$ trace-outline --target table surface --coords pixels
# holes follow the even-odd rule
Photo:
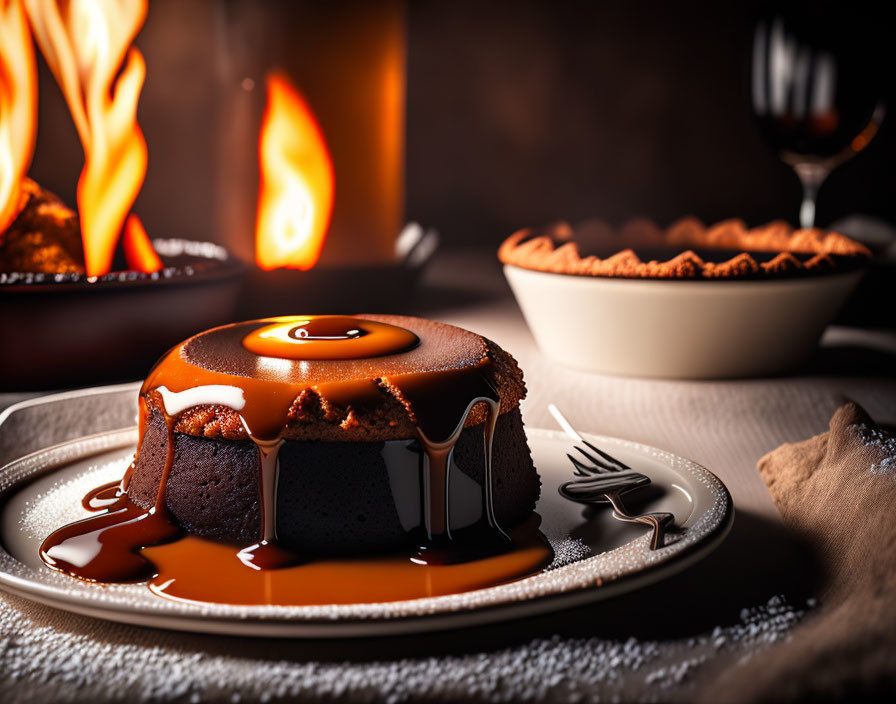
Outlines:
[[[491,254],[460,252],[439,255],[427,271],[425,283],[407,311],[459,325],[489,337],[514,355],[524,371],[529,394],[521,407],[528,427],[555,427],[546,405],[555,403],[577,429],[641,442],[693,459],[716,473],[731,490],[737,516],[730,537],[708,560],[668,581],[606,604],[496,627],[411,639],[387,639],[376,646],[376,657],[383,661],[508,648],[526,649],[535,637],[582,637],[683,639],[735,620],[744,607],[761,604],[775,594],[808,594],[814,575],[809,555],[784,530],[767,490],[755,468],[760,456],[784,443],[799,441],[825,431],[832,412],[848,399],[860,403],[879,423],[896,424],[896,333],[842,328],[829,328],[815,357],[796,373],[773,378],[697,382],[608,377],[566,369],[540,354]],[[371,658],[369,647],[351,643],[318,645],[295,643],[278,651],[278,656],[306,665],[319,660],[366,661]],[[2,595],[13,612],[37,608],[37,621],[52,622],[61,618],[73,632],[95,632],[103,627],[87,618],[60,615]],[[203,636],[188,637],[197,652],[221,649]],[[135,628],[141,641],[168,643],[172,637]],[[0,409],[34,394],[0,394]],[[258,655],[260,644],[233,646],[236,653]],[[127,632],[125,627],[113,627],[116,633]]]

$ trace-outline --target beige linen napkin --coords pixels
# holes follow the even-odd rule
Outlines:
[[[877,427],[863,409],[852,402],[840,408],[830,421],[830,431],[800,443],[785,444],[760,459],[758,467],[787,526],[814,548],[824,571],[819,592],[819,610],[794,630],[792,638],[722,675],[703,695],[703,701],[755,701],[838,700],[847,698],[892,695],[896,690],[896,481],[896,436]]]

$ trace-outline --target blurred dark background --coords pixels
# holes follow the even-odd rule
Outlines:
[[[488,2],[410,2],[408,9],[407,135],[407,216],[440,230],[445,246],[494,245],[520,226],[600,216],[616,223],[644,214],[665,224],[687,213],[711,221],[738,215],[754,225],[777,217],[796,221],[801,193],[796,176],[761,141],[750,114],[746,83],[753,11],[748,5],[723,2],[682,3]],[[239,0],[153,0],[138,43],[147,58],[148,73],[139,116],[149,147],[149,172],[136,208],[151,235],[215,239],[215,170],[227,155],[216,153],[216,126],[231,118],[220,111],[216,83],[220,9]],[[893,119],[891,114],[868,149],[836,170],[821,189],[817,221],[822,226],[850,213],[865,213],[896,222]],[[82,160],[79,143],[57,86],[41,64],[40,128],[32,175],[72,204]],[[247,172],[247,188],[254,194],[257,174]]]

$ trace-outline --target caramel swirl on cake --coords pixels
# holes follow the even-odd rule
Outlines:
[[[349,316],[286,316],[274,319],[272,323],[249,333],[242,341],[243,347],[260,356],[302,360],[339,359],[357,359],[381,356],[403,352],[419,344],[419,338],[409,330],[386,323]]]

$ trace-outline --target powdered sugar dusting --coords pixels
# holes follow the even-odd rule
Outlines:
[[[586,558],[592,555],[592,549],[578,538],[567,537],[560,539],[549,539],[554,555],[553,561],[544,569],[550,570],[565,566]]]
[[[298,699],[316,701],[339,699],[398,702],[422,700],[503,702],[664,701],[690,699],[702,676],[711,676],[718,664],[742,661],[786,638],[805,613],[778,595],[763,605],[741,610],[739,621],[690,638],[667,641],[654,640],[551,637],[535,639],[515,647],[457,656],[430,656],[367,662],[330,662],[278,659],[277,648],[261,648],[254,657],[231,654],[212,644],[214,637],[193,638],[186,644],[173,643],[171,637],[136,628],[116,627],[109,638],[93,638],[89,633],[90,619],[54,614],[55,627],[39,622],[0,597],[0,700],[26,703],[47,701],[70,702],[89,699],[126,698],[132,702],[271,701]]]
[[[862,442],[865,446],[873,449],[883,457],[877,461],[871,463],[870,472],[877,475],[891,475],[896,474],[896,436],[878,428],[872,428],[863,423],[853,426],[858,433]]]
[[[19,521],[22,529],[30,537],[41,540],[59,527],[83,518],[89,514],[76,499],[85,496],[88,492],[103,484],[121,479],[129,463],[127,457],[93,467],[71,479],[58,481],[49,489],[34,496],[27,502],[27,508],[22,514]]]

